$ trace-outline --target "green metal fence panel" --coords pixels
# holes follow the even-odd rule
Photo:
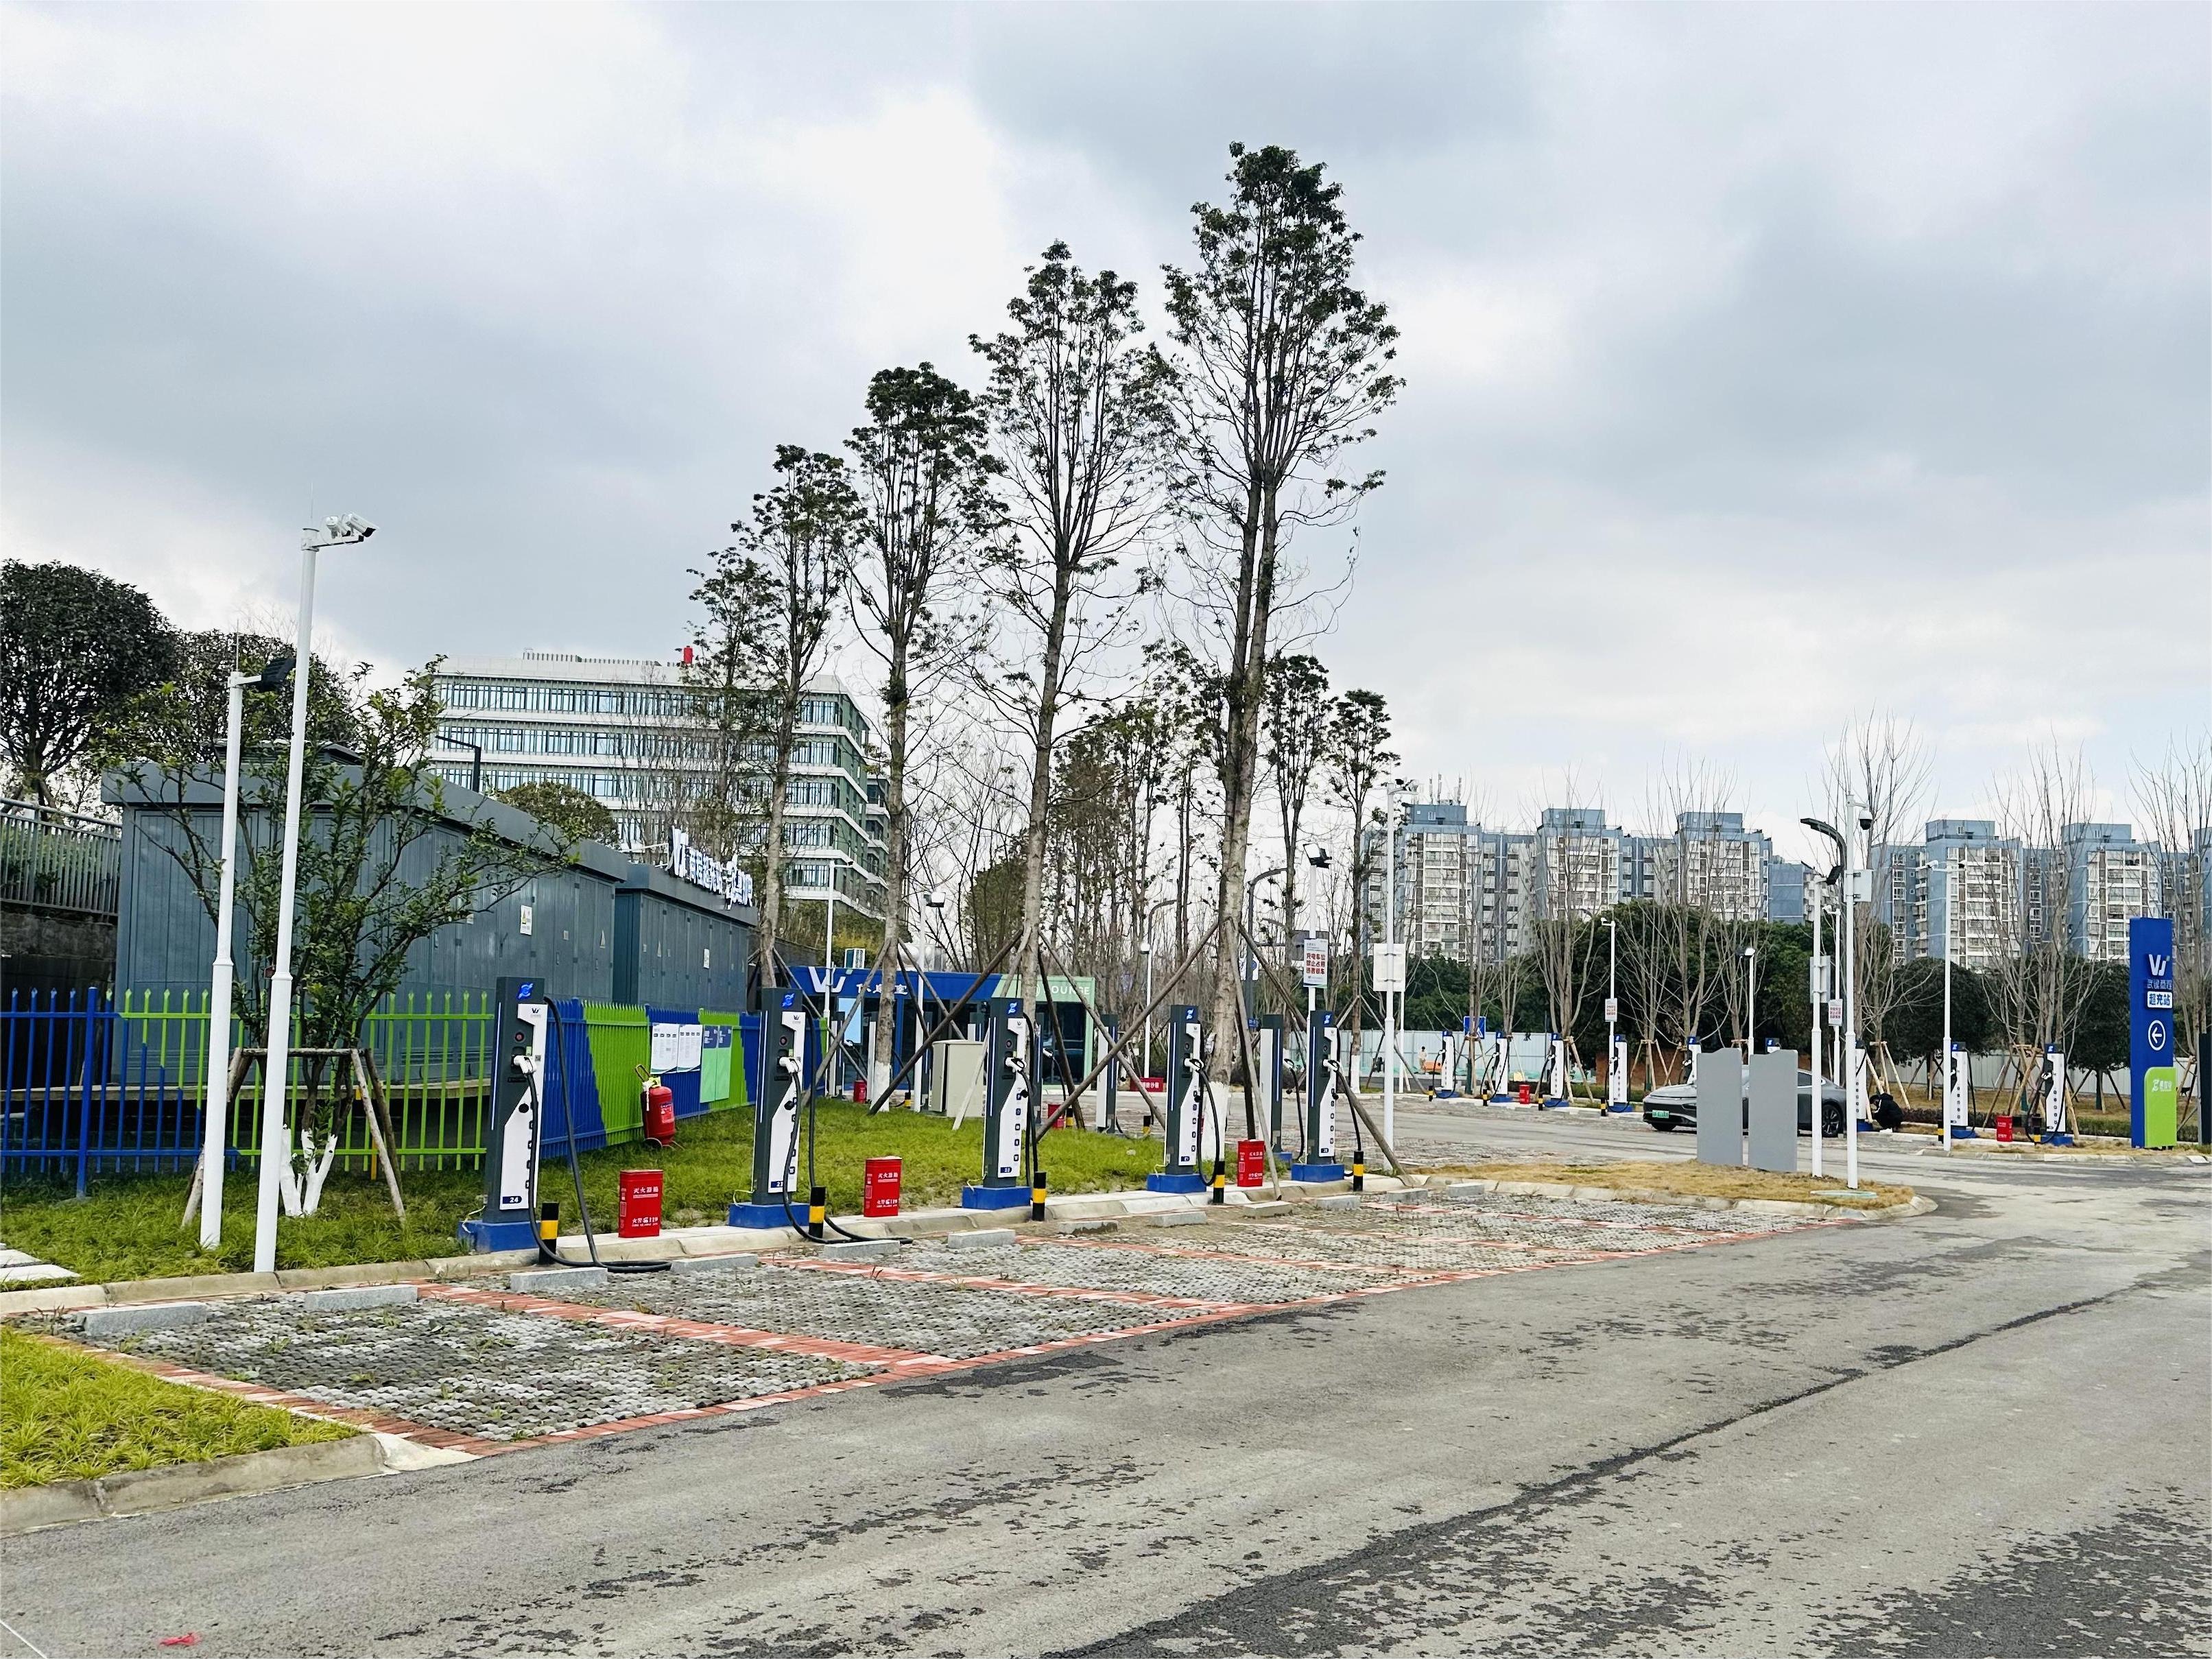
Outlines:
[[[485,1071],[492,1025],[489,996],[480,994],[416,994],[389,999],[363,1022],[362,1044],[385,1082],[394,1136],[394,1154],[404,1168],[463,1168],[480,1164],[484,1148]],[[208,994],[167,991],[123,997],[118,1012],[137,1039],[204,1103],[207,1097]],[[260,1071],[252,1070],[232,1107],[228,1142],[241,1157],[258,1158],[264,1094]],[[366,1167],[374,1154],[365,1114],[358,1106],[346,1112],[338,1157],[349,1167]],[[291,1088],[297,1097],[316,1072],[326,1101],[337,1075],[337,1061],[302,1060],[295,1067]],[[234,1022],[233,1043],[243,1041],[246,1033]]]
[[[588,1002],[585,1004],[586,1035],[592,1055],[606,1144],[610,1147],[642,1140],[642,1114],[639,1070],[650,1061],[650,1033],[646,1011],[641,1007]]]
[[[495,1024],[489,994],[420,993],[391,997],[364,1021],[362,1042],[385,1083],[394,1132],[394,1152],[403,1169],[454,1169],[479,1167],[483,1155],[488,1105],[487,1069]],[[586,1029],[607,1146],[636,1144],[643,1138],[638,1072],[651,1058],[647,1014],[642,1007],[586,1002]],[[208,994],[165,991],[125,995],[117,1010],[150,1057],[191,1096],[206,1099]],[[258,1158],[264,1096],[259,1070],[252,1071],[233,1105],[227,1139],[240,1158]],[[343,1167],[366,1170],[374,1159],[364,1110],[347,1110],[338,1158]],[[733,1049],[729,1095],[711,1106],[716,1111],[750,1109],[744,1065]],[[306,1088],[308,1066],[323,1065],[322,1089],[327,1100],[335,1061],[300,1061],[291,1083],[295,1097]],[[740,1028],[740,1014],[703,1010],[702,1024]],[[234,1022],[234,1045],[247,1036]]]
[[[709,1105],[710,1111],[748,1110],[749,1107],[741,1036],[733,1036],[729,1059],[729,1088],[726,1095]],[[742,1017],[739,1013],[702,1010],[700,1016],[702,1025],[726,1026],[738,1032],[742,1030]]]

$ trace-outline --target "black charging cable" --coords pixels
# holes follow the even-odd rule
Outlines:
[[[799,1125],[794,1121],[790,1152],[787,1160],[781,1200],[787,1224],[803,1238],[817,1240],[811,1221],[800,1221],[792,1202],[792,1190],[796,1179],[799,1150]],[[809,1085],[805,1100],[810,1176],[813,1169],[818,1130],[817,1093]],[[861,1243],[884,1242],[846,1230],[829,1214],[826,1201],[823,1206],[823,1226],[843,1240]],[[823,1074],[831,1062],[828,992],[824,989],[823,1022],[824,1031]],[[802,1034],[802,1054],[794,1063],[792,1076],[797,1078],[805,1075]],[[915,1242],[908,1237],[886,1234],[902,1247]]]
[[[611,1273],[640,1274],[670,1272],[668,1261],[602,1261],[597,1251],[596,1240],[576,1153],[574,1101],[565,1056],[565,1035],[557,1002],[549,999],[546,1003],[553,1031],[553,1045],[560,1071],[564,1105],[564,1145],[590,1259],[588,1264],[573,1262],[560,1255],[554,1243],[540,1234],[538,1240],[540,1260],[547,1264],[564,1267],[596,1266]],[[546,1094],[542,1076],[535,1080],[542,1142]]]

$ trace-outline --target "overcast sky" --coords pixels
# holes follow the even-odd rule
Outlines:
[[[1936,744],[1938,811],[1972,811],[2032,742],[2081,744],[2124,817],[2129,763],[2212,720],[2212,9],[2114,5],[1081,8],[8,7],[0,85],[0,520],[10,556],[79,560],[143,585],[180,623],[218,627],[293,605],[298,524],[353,510],[382,526],[368,551],[327,558],[320,599],[332,645],[386,665],[538,647],[659,655],[685,637],[688,572],[763,481],[775,442],[841,441],[875,368],[925,359],[972,379],[966,335],[994,325],[1027,261],[1054,238],[1144,283],[1186,250],[1190,204],[1218,194],[1228,142],[1282,143],[1328,164],[1364,239],[1364,281],[1401,324],[1407,392],[1370,451],[1389,480],[1360,517],[1358,580],[1322,652],[1340,679],[1387,694],[1410,771],[1460,780],[1507,822],[1575,782],[1634,823],[1654,770],[1694,755],[1734,775],[1739,803],[1778,826],[1808,809],[1822,747],[1856,711],[1910,716]],[[1304,548],[1326,567],[1343,537]]]

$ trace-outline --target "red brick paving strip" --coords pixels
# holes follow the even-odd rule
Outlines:
[[[425,1446],[485,1456],[746,1412],[912,1379],[945,1376],[1018,1358],[1040,1357],[1152,1334],[1368,1298],[1403,1291],[1771,1237],[1782,1232],[1853,1224],[1857,1218],[1841,1217],[1744,1233],[1703,1234],[1681,1244],[1578,1255],[1571,1258],[1507,1267],[1415,1272],[1386,1283],[1317,1294],[1287,1303],[1237,1304],[1035,1285],[859,1264],[794,1261],[790,1267],[1085,1299],[1177,1311],[1178,1316],[1111,1331],[1074,1335],[962,1359],[560,1302],[542,1297],[417,1281],[418,1295],[699,1340],[885,1365],[879,1376],[830,1382],[738,1400],[602,1422],[526,1438],[496,1441],[443,1430],[374,1411],[348,1407],[137,1355],[90,1347],[37,1333],[33,1338],[69,1350],[88,1352],[176,1382],[223,1393],[256,1403],[372,1430]],[[1109,1245],[1166,1255],[1198,1255],[1161,1244]]]

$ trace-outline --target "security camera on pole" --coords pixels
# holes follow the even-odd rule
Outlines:
[[[213,1251],[221,1246],[224,1157],[228,1141],[232,1060],[230,1044],[235,969],[232,954],[234,914],[235,854],[242,741],[243,698],[246,690],[272,691],[281,689],[295,665],[291,658],[279,656],[254,675],[234,672],[227,679],[226,755],[216,953],[211,964],[211,988],[204,1099],[204,1144],[201,1169],[200,1246]]]
[[[1825,1083],[1822,1052],[1822,1036],[1826,986],[1826,967],[1821,949],[1822,883],[1808,879],[1807,885],[1811,923],[1812,950],[1808,969],[1809,1000],[1811,1004],[1810,1049],[1812,1107],[1811,1173],[1816,1180],[1823,1176],[1823,1127],[1825,1121]]]
[[[293,985],[291,955],[295,908],[298,842],[301,823],[310,675],[303,666],[312,661],[311,640],[317,555],[321,550],[362,544],[375,533],[375,526],[350,514],[301,532],[302,567],[295,663],[301,666],[293,678],[293,702],[281,860],[279,908],[270,997],[253,1271],[274,1272],[280,1181],[291,1153],[287,1118]]]

